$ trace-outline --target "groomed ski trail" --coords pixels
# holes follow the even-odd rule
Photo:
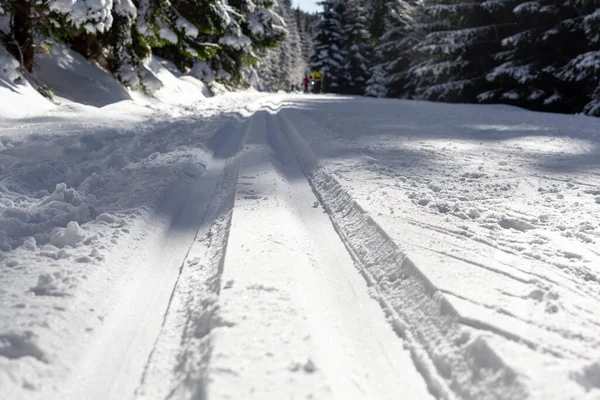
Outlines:
[[[402,342],[393,332],[377,302],[370,297],[366,284],[354,266],[351,258],[311,189],[274,115],[263,111],[255,115],[240,169],[236,199],[221,281],[219,320],[224,322],[212,330],[212,349],[206,395],[210,399],[258,399],[271,398],[294,399],[308,398],[329,399],[395,399],[400,392],[411,398],[427,399],[431,397]]]
[[[507,399],[528,397],[519,379],[484,338],[466,329],[457,312],[392,240],[334,179],[319,168],[319,162],[299,132],[311,125],[276,101],[256,110],[244,120],[226,124],[207,145],[214,154],[205,171],[191,187],[182,187],[164,202],[162,209],[169,227],[138,247],[151,250],[138,255],[130,252],[126,261],[144,265],[113,289],[103,308],[111,311],[67,382],[56,390],[64,399],[268,399],[394,399],[401,396],[418,399]]]
[[[504,362],[503,358],[493,346],[489,337],[473,330],[471,326],[419,268],[399,247],[371,216],[349,195],[334,177],[328,174],[320,167],[318,159],[296,128],[301,126],[305,129],[313,126],[294,111],[278,107],[276,111],[284,133],[295,150],[298,161],[329,216],[337,232],[355,261],[360,273],[368,283],[372,297],[377,300],[388,316],[398,336],[404,338],[417,367],[426,381],[430,391],[439,399],[516,399],[527,398],[529,393],[515,370]]]
[[[311,188],[275,116],[263,109],[249,118],[243,131],[244,152],[228,159],[205,217],[206,224],[198,233],[183,264],[159,337],[149,359],[136,394],[136,399],[261,399],[270,398],[293,399],[395,399],[401,392],[412,398],[427,399],[432,398],[402,341],[393,331],[378,303],[371,298],[366,284]]]

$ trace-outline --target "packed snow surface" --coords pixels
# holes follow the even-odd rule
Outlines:
[[[205,86],[189,77],[178,76],[167,62],[156,58],[146,66],[160,84],[154,100],[127,91],[111,98],[101,90],[88,98],[48,76],[57,87],[58,105],[37,97],[27,84],[2,80],[0,120],[0,386],[3,399],[396,399],[600,399],[600,120],[587,117],[540,114],[503,106],[480,106],[307,95],[231,93],[205,99]],[[62,57],[57,72],[80,61]],[[93,85],[108,85],[99,71]],[[27,110],[14,106],[32,100]]]

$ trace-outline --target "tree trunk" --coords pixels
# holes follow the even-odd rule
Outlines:
[[[32,26],[32,7],[31,0],[19,0],[17,3],[16,11],[13,17],[13,24],[12,28],[14,40],[10,47],[14,55],[20,62],[22,67],[31,73],[34,65],[34,48]]]
[[[86,58],[96,58],[99,54],[98,47],[96,43],[97,38],[95,34],[82,33],[76,37],[70,42],[71,46],[74,50],[82,55]]]

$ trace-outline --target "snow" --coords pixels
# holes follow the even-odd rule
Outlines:
[[[199,61],[194,64],[190,73],[190,74],[201,81],[207,83],[213,82],[215,78],[214,74],[212,70],[208,64],[204,61]]]
[[[113,11],[119,15],[129,17],[135,19],[137,15],[137,10],[135,6],[131,0],[114,0]]]
[[[9,54],[2,48],[0,48],[0,79],[9,85],[14,85],[16,81],[20,79],[21,76],[18,70],[19,66],[19,62]]]
[[[313,104],[307,100],[298,105],[291,101],[283,114],[296,129],[320,167],[314,178],[318,192],[322,186],[325,196],[331,196],[331,210],[339,210],[340,230],[346,229],[350,239],[362,228],[351,217],[351,208],[342,208],[335,194],[328,195],[333,177],[353,201],[366,214],[395,242],[433,286],[435,292],[454,307],[461,322],[500,358],[499,370],[527,378],[515,386],[499,388],[498,395],[515,389],[522,393],[506,398],[585,398],[591,386],[572,376],[584,376],[600,356],[597,349],[598,288],[600,257],[596,248],[600,230],[596,199],[600,187],[598,153],[600,138],[600,120],[581,116],[561,116],[529,112],[504,106],[458,106],[417,102],[333,98]],[[432,347],[428,351],[434,361],[449,356]],[[413,333],[418,327],[410,327],[411,313],[405,319]],[[381,291],[389,290],[382,282]]]
[[[160,38],[165,40],[172,44],[177,44],[179,39],[178,38],[177,34],[171,29],[163,23],[159,23],[160,28],[159,31],[159,36]]]
[[[120,5],[121,0],[116,0],[113,4],[113,0],[53,0],[49,2],[49,9],[66,15],[68,20],[76,26],[84,26],[87,31],[91,33],[101,32],[106,32],[111,27],[113,20],[111,12],[114,6],[115,11],[119,12],[124,8]],[[129,0],[122,0],[128,4],[133,7]],[[135,8],[134,6],[132,15],[135,15]]]
[[[42,395],[47,398],[81,398],[71,390],[79,386],[64,379],[75,364],[81,380],[85,371],[103,378],[96,365],[87,371],[83,355],[96,348],[102,356],[106,349],[92,346],[118,314],[113,306],[123,299],[128,283],[138,278],[147,280],[140,293],[157,293],[157,308],[168,301],[171,290],[163,268],[170,259],[173,263],[186,248],[178,245],[184,236],[172,237],[170,248],[159,239],[185,226],[192,239],[196,230],[188,224],[189,212],[173,223],[174,213],[191,194],[189,186],[205,173],[213,144],[211,137],[231,124],[235,112],[244,113],[250,101],[234,93],[207,101],[203,95],[203,85],[197,80],[195,92],[190,77],[174,77],[162,82],[173,98],[178,92],[180,107],[144,98],[120,101],[98,108],[71,102],[65,97],[59,99],[61,104],[34,109],[36,97],[19,94],[29,106],[27,115],[13,114],[3,106],[0,121],[0,246],[1,306],[0,314],[0,386],[8,397],[22,399]],[[161,315],[149,310],[146,316],[151,322],[139,324],[142,329],[162,320]],[[18,96],[11,90],[1,87],[2,105]],[[162,298],[157,291],[147,291],[153,283],[166,282]],[[69,88],[87,92],[96,84],[90,78],[84,86]],[[149,300],[139,295],[140,304],[132,310],[136,316]],[[98,398],[123,398],[129,396],[108,395],[98,386]],[[190,198],[188,208],[201,212],[197,202]],[[157,251],[141,259],[138,254],[154,247]],[[109,347],[120,357],[127,348]],[[155,265],[157,273],[149,276],[147,265]],[[90,399],[89,386],[80,386],[87,392],[80,395]],[[138,359],[141,368],[148,357],[146,353]],[[153,344],[155,331],[150,330],[148,343]],[[82,93],[69,93],[69,98],[83,97]],[[158,76],[164,78],[168,71],[163,67]],[[229,111],[233,117],[223,117],[220,113]],[[117,387],[126,392],[131,386],[123,385]],[[179,264],[170,269],[176,276]],[[194,199],[204,198],[201,191]],[[129,297],[128,304],[137,304]]]
[[[15,62],[5,55],[0,86],[0,308],[0,386],[8,399],[205,398],[272,399],[296,397],[326,399],[392,399],[402,392],[406,398],[592,399],[599,394],[600,241],[600,120],[588,117],[535,113],[507,106],[456,105],[411,101],[292,94],[226,93],[210,98],[203,82],[178,71],[172,63],[154,56],[144,63],[153,95],[126,90],[102,70],[57,44],[49,55],[39,57],[38,80],[54,88],[56,104],[40,96],[22,79],[12,79]],[[192,75],[207,78],[206,64],[196,63]]]
[[[152,55],[145,63],[147,70],[155,77],[156,81],[160,83],[159,87],[151,95],[162,103],[171,104],[185,104],[194,103],[212,95],[205,84],[198,80],[196,75],[193,72],[189,75],[185,75],[178,71],[176,66],[171,62]]]
[[[37,116],[55,107],[52,103],[41,95],[23,78],[18,70],[18,62],[0,46],[0,89],[2,92],[2,107],[0,107],[0,119],[24,118],[30,116]],[[0,138],[0,149],[6,147],[4,141]]]
[[[539,11],[541,7],[538,1],[531,1],[529,2],[525,2],[520,4],[513,9],[513,13],[517,15],[524,14],[533,14]]]
[[[82,56],[62,44],[53,44],[48,54],[40,53],[36,61],[35,73],[40,81],[51,88],[57,97],[83,104],[94,106],[103,106],[125,100],[130,100],[131,97],[123,86],[113,78],[111,74],[90,63]]]
[[[187,36],[192,38],[196,38],[199,34],[199,29],[189,21],[179,14],[178,17],[176,21],[176,26],[184,31]]]
[[[581,54],[569,62],[558,75],[559,78],[568,81],[579,81],[589,79],[590,75],[595,76],[600,72],[600,51],[594,51]]]
[[[532,67],[529,65],[520,65],[522,66],[515,65],[511,62],[507,62],[495,68],[489,73],[487,74],[486,79],[489,81],[493,81],[500,78],[504,76],[508,76],[512,78],[518,82],[523,84],[533,80],[537,78],[537,74],[532,71]]]
[[[227,34],[220,38],[219,39],[219,44],[232,48],[239,51],[243,50],[247,50],[251,49],[251,43],[252,45],[251,39],[244,35],[239,36],[235,36]]]

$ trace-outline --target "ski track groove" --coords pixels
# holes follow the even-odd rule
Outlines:
[[[353,261],[355,269],[366,282],[371,296],[379,305],[396,335],[408,345],[413,365],[425,381],[429,392],[439,399],[498,400],[524,399],[529,395],[518,375],[496,352],[485,337],[491,333],[511,342],[560,357],[565,355],[485,322],[461,316],[444,294],[455,295],[438,290],[381,227],[351,196],[332,175],[326,173],[298,128],[308,129],[312,125],[303,123],[307,120],[320,125],[302,113],[289,110],[281,103],[265,103],[248,117],[228,117],[224,125],[209,139],[207,146],[213,155],[207,165],[208,169],[195,183],[190,192],[197,196],[199,183],[214,182],[214,189],[198,222],[190,244],[185,249],[167,300],[161,304],[161,322],[138,379],[133,395],[136,400],[165,399],[209,399],[211,374],[236,375],[236,370],[212,366],[213,347],[212,334],[214,328],[235,327],[237,320],[227,321],[221,312],[220,293],[239,185],[252,185],[238,181],[244,153],[243,148],[259,115],[265,114],[264,144],[272,151],[273,166],[286,182],[286,153],[291,149],[300,174],[324,210],[334,231]],[[527,284],[534,282],[509,272],[466,260],[443,252],[439,253]],[[171,216],[172,222],[187,217],[180,214],[191,205],[187,200]],[[103,390],[111,394],[117,379],[107,383]],[[441,233],[459,237],[456,232],[446,231]],[[526,271],[517,271],[526,276],[536,275]],[[172,207],[171,200],[167,199],[166,208]],[[359,392],[364,390],[354,382]],[[264,242],[275,239],[264,237]]]
[[[417,391],[416,398],[430,398],[426,387],[410,358],[410,354],[402,349],[401,342],[385,322],[383,313],[377,302],[370,298],[364,281],[355,268],[351,257],[327,216],[315,204],[319,203],[275,117],[276,105],[269,105],[255,114],[256,128],[249,137],[248,147],[243,156],[241,179],[247,182],[238,182],[238,190],[230,237],[231,248],[226,257],[224,279],[231,283],[220,299],[222,316],[238,322],[230,329],[217,331],[216,355],[210,366],[211,376],[208,398],[253,398],[297,398],[303,394],[321,399],[392,398],[398,390]],[[289,363],[295,364],[303,357],[314,360],[317,367],[284,367]],[[267,353],[269,363],[259,362]],[[266,310],[257,314],[249,310]]]
[[[242,123],[238,120],[232,121],[211,138],[209,147],[215,148],[215,158],[223,159],[224,166],[212,198],[205,212],[202,225],[199,229],[181,265],[180,272],[165,313],[162,327],[148,360],[135,395],[136,399],[181,398],[206,399],[207,370],[212,350],[210,339],[210,331],[216,326],[229,323],[218,320],[218,296],[220,291],[223,268],[235,199],[236,184],[239,172],[239,152],[243,145],[251,125],[251,119],[240,128],[235,126]],[[230,148],[225,147],[232,138],[238,144]],[[171,347],[175,342],[178,348],[174,352]]]
[[[334,226],[367,281],[377,292],[375,296],[390,315],[397,333],[409,342],[414,361],[426,380],[431,391],[440,399],[460,398],[477,400],[484,399],[522,399],[528,396],[525,386],[520,382],[516,372],[503,362],[483,336],[472,337],[472,332],[465,329],[458,312],[417,267],[398,247],[383,230],[351,197],[333,177],[326,173],[319,166],[318,160],[294,126],[307,126],[307,124],[293,124],[289,119],[293,111],[283,110],[278,115],[283,130],[296,152],[297,158],[313,190],[329,215]]]
[[[98,399],[113,398],[126,399],[136,395],[148,375],[150,361],[156,356],[157,344],[168,320],[168,309],[174,305],[176,290],[200,235],[207,232],[204,228],[213,226],[208,219],[220,217],[226,212],[214,204],[220,200],[227,204],[225,179],[235,172],[235,163],[229,162],[242,146],[244,133],[239,119],[229,117],[224,124],[211,139],[210,157],[203,173],[191,181],[177,177],[171,191],[164,194],[159,201],[157,212],[158,228],[148,243],[148,250],[140,256],[134,251],[123,262],[139,264],[134,273],[126,282],[119,283],[120,290],[108,300],[111,311],[103,321],[104,328],[95,335],[93,344],[79,362],[70,378],[59,389],[61,399]],[[85,389],[93,386],[99,388],[92,393]]]

